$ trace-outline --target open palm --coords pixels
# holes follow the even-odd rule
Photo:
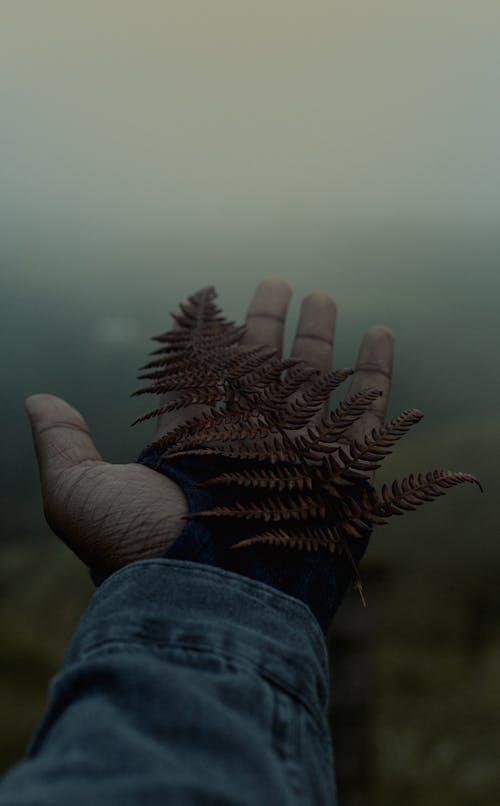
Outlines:
[[[113,464],[104,461],[95,446],[84,419],[79,412],[62,399],[48,394],[37,394],[27,398],[26,407],[31,421],[39,468],[45,516],[50,527],[77,555],[86,565],[106,574],[136,560],[161,556],[182,530],[188,503],[180,487],[172,480],[139,463]],[[345,399],[368,386],[380,389],[382,393],[345,437],[359,439],[384,423],[389,396],[393,362],[393,335],[388,327],[377,325],[369,328],[363,335],[351,384]],[[337,309],[334,299],[328,293],[314,292],[303,299],[291,355],[306,360],[325,374],[332,368]],[[286,315],[292,292],[288,282],[278,278],[268,278],[258,285],[247,314],[246,331],[241,343],[246,346],[265,344],[276,348],[281,357]],[[154,440],[158,439],[205,407],[191,406],[159,417]]]

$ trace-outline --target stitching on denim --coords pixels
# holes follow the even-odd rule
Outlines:
[[[299,727],[302,723],[303,716],[301,712],[293,713],[289,699],[283,698],[281,692],[276,692],[276,706],[273,725],[273,735],[276,736],[277,729],[281,730],[280,740],[275,742],[276,749],[286,773],[286,777],[294,796],[293,806],[308,806],[301,780],[301,770],[303,765],[297,764],[297,758],[300,752],[300,740]]]
[[[196,654],[205,655],[211,655],[220,660],[221,656],[225,661],[239,662],[241,670],[253,674],[257,673],[257,678],[266,680],[304,706],[317,722],[321,712],[303,696],[300,689],[296,688],[280,678],[275,676],[267,669],[253,662],[244,656],[237,654],[230,654],[221,650],[214,650],[194,645],[181,645],[169,642],[153,642],[149,640],[146,648],[159,650],[162,656],[163,650],[168,649],[184,651],[191,651]],[[101,656],[105,654],[116,654],[118,650],[140,649],[144,651],[144,645],[138,641],[134,641],[119,639],[107,639],[93,645],[90,649],[82,652],[72,662],[77,663],[91,658],[95,655]]]
[[[203,573],[217,577],[232,588],[244,588],[246,592],[260,603],[269,601],[274,604],[283,605],[283,600],[287,601],[287,608],[301,612],[303,616],[307,616],[308,626],[314,634],[314,638],[323,648],[325,640],[321,629],[309,607],[302,601],[262,583],[227,570],[203,564]],[[100,591],[104,589],[110,580],[115,578],[118,574],[122,575],[133,568],[137,570],[140,564],[142,577],[143,570],[152,567],[165,567],[165,563],[176,568],[182,575],[191,575],[195,567],[199,569],[201,564],[184,560],[154,559],[148,559],[135,562],[123,567],[114,573],[104,581],[96,593],[98,598]],[[262,592],[262,587],[270,589]],[[258,588],[260,595],[255,592]]]

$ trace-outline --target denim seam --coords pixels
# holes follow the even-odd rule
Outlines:
[[[165,563],[176,568],[176,572],[191,576],[194,570],[198,570],[203,566],[203,574],[215,576],[222,580],[227,587],[239,589],[243,588],[246,594],[250,596],[261,604],[282,605],[285,601],[287,612],[300,611],[307,619],[307,627],[312,633],[313,640],[320,652],[325,650],[325,638],[314,615],[308,606],[302,601],[257,580],[252,579],[228,570],[200,563],[191,562],[186,560],[173,560],[166,559],[150,559],[137,561],[129,564],[112,573],[101,585],[97,590],[95,595],[100,598],[99,594],[112,580],[138,566],[149,567],[165,567]]]
[[[287,776],[291,789],[294,794],[294,806],[309,806],[304,797],[304,790],[301,782],[300,765],[297,765],[297,755],[300,750],[299,745],[298,725],[301,724],[301,712],[294,713],[290,701],[276,694],[278,719],[281,723],[280,727],[283,734],[280,743],[276,742],[279,755]],[[278,726],[278,721],[274,722],[274,732]]]
[[[275,676],[264,667],[259,666],[250,659],[237,653],[229,654],[221,650],[214,650],[197,646],[185,645],[162,642],[149,642],[145,645],[137,641],[126,641],[118,639],[108,639],[93,645],[90,649],[80,652],[73,662],[78,662],[89,659],[96,655],[100,658],[105,654],[116,654],[120,649],[127,651],[132,648],[144,650],[144,648],[158,650],[163,655],[162,650],[175,649],[186,650],[203,655],[211,655],[218,659],[222,658],[226,661],[240,661],[239,669],[256,675],[258,679],[264,679],[288,695],[303,706],[310,714],[317,723],[323,713],[302,696],[301,690],[289,684],[281,678]],[[69,672],[70,664],[65,667]]]
[[[200,645],[198,635],[194,639],[195,643],[181,638],[160,640],[152,637],[150,633],[136,629],[132,631],[124,631],[121,635],[114,629],[115,634],[93,640],[88,637],[89,649],[76,650],[75,654],[82,657],[92,651],[108,644],[117,644],[141,646],[146,648],[151,645],[158,647],[173,648],[199,649],[206,652],[219,653],[227,657],[233,656],[226,650],[207,645],[207,643]],[[240,639],[239,645],[231,649],[235,657],[258,668],[267,669],[266,665],[261,667],[252,655],[245,654],[241,646],[242,642]],[[287,669],[293,670],[297,662],[296,658],[292,657],[285,661]],[[285,659],[281,655],[280,662]],[[223,636],[228,638],[228,632]],[[235,636],[230,636],[233,640]],[[293,649],[289,651],[293,653]]]

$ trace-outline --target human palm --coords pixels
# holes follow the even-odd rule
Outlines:
[[[38,394],[27,398],[26,405],[32,426],[39,467],[45,516],[50,527],[77,555],[84,563],[101,573],[107,574],[135,560],[162,556],[184,527],[183,516],[189,511],[183,491],[173,480],[139,463],[113,464],[104,461],[94,444],[84,419],[79,412],[63,400],[53,395]],[[386,326],[372,326],[363,335],[351,384],[346,399],[369,386],[381,389],[381,394],[345,435],[346,440],[359,439],[383,424],[388,405],[393,361],[393,334]],[[306,361],[323,373],[331,371],[337,311],[335,301],[328,293],[314,292],[303,299],[291,355]],[[246,332],[240,343],[246,346],[265,344],[275,348],[281,357],[286,314],[292,291],[287,281],[269,277],[258,285],[246,317]],[[154,437],[155,441],[206,407],[195,405],[159,416]],[[311,425],[326,413],[327,406],[311,420]]]

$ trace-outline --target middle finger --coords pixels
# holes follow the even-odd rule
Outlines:
[[[301,359],[313,365],[323,374],[329,373],[332,367],[334,343],[337,315],[337,306],[333,297],[325,292],[313,292],[305,297],[302,302],[297,330],[291,353],[292,357]],[[328,400],[320,411],[312,418],[311,422],[319,421],[328,411]]]

